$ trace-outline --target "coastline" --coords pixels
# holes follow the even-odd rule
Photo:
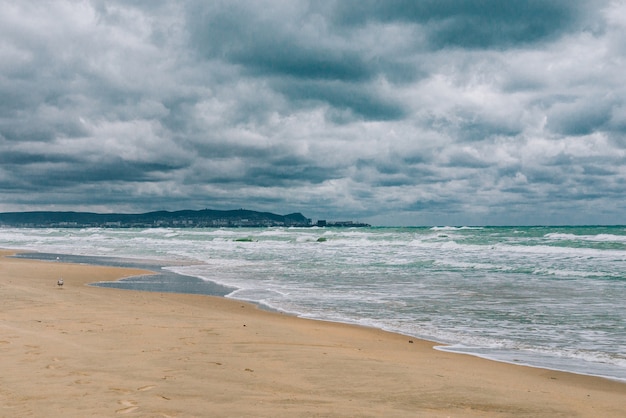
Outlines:
[[[144,416],[460,416],[583,416],[624,416],[626,387],[623,382],[504,363],[432,349],[435,343],[355,325],[309,320],[258,309],[255,305],[219,297],[186,294],[130,291],[86,285],[150,272],[137,269],[46,262],[5,257],[17,251],[0,250],[0,294],[4,302],[0,314],[0,366],[4,370],[0,380],[1,416],[47,416],[52,411],[67,417],[127,415]],[[61,289],[55,283],[60,276],[66,282]]]

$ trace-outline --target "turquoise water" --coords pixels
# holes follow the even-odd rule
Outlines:
[[[0,229],[0,247],[27,249],[53,253],[163,260],[173,272],[224,285],[234,290],[227,296],[260,303],[269,307],[305,317],[367,325],[448,344],[445,350],[463,352],[498,360],[626,380],[626,227],[504,227],[468,228],[443,227],[439,228],[366,228],[344,229],[307,228],[237,229]]]

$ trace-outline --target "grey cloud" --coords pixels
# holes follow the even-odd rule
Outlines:
[[[287,185],[300,184],[313,185],[318,184],[333,178],[340,178],[342,174],[335,171],[314,165],[294,164],[290,164],[281,165],[277,164],[262,166],[251,167],[246,170],[246,179],[247,183],[267,187],[283,187]]]
[[[470,119],[462,119],[454,124],[455,135],[462,143],[481,141],[496,136],[515,136],[521,133],[522,130],[515,121],[504,121],[490,120],[481,115],[473,114]],[[464,112],[460,112],[458,116],[464,116]]]
[[[616,170],[612,168],[604,166],[591,164],[589,165],[583,165],[583,174],[590,176],[612,176],[618,173]]]
[[[277,89],[291,99],[302,103],[315,102],[327,103],[337,110],[348,110],[356,116],[369,120],[391,120],[403,118],[405,112],[401,105],[390,99],[386,99],[377,95],[371,89],[365,89],[362,85],[332,82],[293,82],[289,80],[283,80],[275,83]]]
[[[308,14],[299,10],[290,15],[285,15],[279,7],[274,6],[273,13],[243,6],[241,2],[217,4],[216,10],[206,10],[203,3],[191,8],[190,15],[192,39],[198,50],[209,58],[223,59],[235,64],[243,65],[248,71],[265,75],[283,75],[296,78],[309,79],[348,80],[352,81],[368,79],[371,74],[360,56],[347,45],[342,46],[330,45],[325,38],[330,35],[323,32],[324,22],[322,16]],[[312,33],[303,30],[302,25],[309,25]],[[319,29],[322,33],[315,33]]]
[[[382,22],[399,21],[424,25],[428,34],[429,43],[432,48],[456,47],[465,48],[501,48],[514,45],[523,45],[555,38],[565,32],[580,28],[593,10],[582,1],[559,0],[547,2],[538,0],[530,0],[515,2],[494,0],[480,1],[430,0],[417,2],[405,0],[379,2],[371,1],[342,1],[337,3],[337,20],[351,24],[364,24],[370,22]]]
[[[582,214],[591,201],[611,208],[613,219],[620,218],[623,198],[626,119],[622,82],[624,51],[619,42],[626,33],[618,3],[582,1],[399,1],[187,2],[162,1],[0,2],[0,210],[52,207],[126,210],[247,207],[274,211],[301,211],[312,217],[368,217],[379,222],[459,223],[498,220],[537,221],[532,212],[543,211],[548,219],[595,220],[595,213]]]
[[[453,151],[448,159],[447,165],[453,167],[478,168],[488,168],[491,164],[484,159],[479,156],[470,154],[466,152],[460,151]]]
[[[401,156],[393,156],[387,160],[359,160],[356,165],[357,170],[357,174],[354,175],[354,179],[364,184],[369,184],[375,188],[398,187],[407,189],[424,186],[429,187],[446,181],[447,177],[440,174],[435,163],[431,161],[427,162],[423,160],[419,163],[405,164]]]
[[[33,187],[62,187],[84,182],[95,183],[120,181],[143,182],[159,179],[169,171],[179,168],[170,165],[147,162],[136,162],[126,161],[119,158],[115,158],[105,161],[99,161],[92,164],[45,161],[40,163],[32,162],[16,172],[16,175],[29,180]]]
[[[359,43],[348,42],[337,35],[321,15],[307,14],[308,5],[302,3],[300,8],[286,15],[279,10],[274,14],[242,7],[238,2],[220,7],[208,13],[197,5],[191,9],[190,18],[192,39],[196,48],[208,59],[228,62],[243,75],[254,77],[269,77],[274,87],[289,99],[304,100],[313,100],[326,103],[340,111],[347,109],[358,117],[375,120],[386,120],[400,118],[404,112],[400,104],[373,94],[366,84],[378,74],[389,72],[390,79],[400,81],[413,80],[419,72],[414,67],[398,60],[370,59]]]
[[[608,123],[611,117],[611,105],[601,98],[585,98],[585,100],[580,99],[570,103],[562,102],[555,104],[550,110],[548,114],[548,128],[560,134],[575,136],[586,135],[602,128]]]
[[[4,165],[4,167],[11,166],[19,167],[30,164],[41,163],[75,163],[80,162],[80,160],[71,156],[37,152],[13,151],[9,149],[3,149],[0,155],[0,163]]]
[[[404,211],[415,212],[430,212],[443,211],[454,214],[463,211],[462,203],[464,203],[459,199],[449,197],[435,200],[431,199],[417,200],[411,204],[407,205],[402,208]]]

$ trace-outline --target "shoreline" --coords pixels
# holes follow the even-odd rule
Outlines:
[[[0,416],[43,416],[58,410],[65,416],[110,416],[116,413],[143,416],[451,416],[624,416],[626,385],[621,381],[492,361],[473,356],[436,350],[433,343],[381,330],[354,325],[306,319],[260,309],[256,305],[229,298],[200,295],[151,292],[121,292],[117,289],[86,285],[95,281],[118,279],[146,272],[136,269],[46,262],[5,257],[18,251],[0,250],[0,291],[4,305],[0,310],[0,360],[3,374],[0,378],[0,403],[5,408]],[[65,281],[63,288],[57,288],[56,281],[61,274]]]
[[[223,298],[237,302],[245,303],[267,312],[276,313],[302,319],[348,325],[373,329],[400,335],[433,344],[433,349],[444,352],[477,357],[482,359],[516,366],[527,367],[605,379],[626,384],[626,379],[605,375],[521,362],[499,358],[485,354],[456,350],[454,346],[442,341],[405,334],[399,331],[373,325],[369,326],[353,322],[310,317],[303,316],[297,313],[282,310],[259,302],[228,296],[239,289],[216,282],[204,280],[193,276],[179,274],[163,268],[179,264],[172,264],[172,260],[130,259],[119,257],[77,255],[58,253],[43,253],[31,250],[18,250],[10,249],[16,258],[39,261],[58,262],[96,266],[131,268],[137,268],[147,270],[144,274],[125,277],[116,280],[88,283],[88,286],[118,289],[122,290],[175,293],[180,294],[195,294]],[[161,276],[178,279],[192,279],[194,288],[200,284],[208,288],[199,291],[177,286],[168,287],[156,286],[153,281],[147,286],[136,285],[132,280],[136,278],[143,284],[142,278],[148,277],[157,278]],[[0,252],[7,249],[0,248]]]

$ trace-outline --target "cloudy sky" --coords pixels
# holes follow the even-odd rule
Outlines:
[[[132,212],[205,208],[265,210],[283,214],[299,211],[312,219],[359,220],[381,225],[626,224],[626,1],[533,0],[309,1],[174,1],[160,0],[78,1],[0,0],[0,211],[73,210]]]

